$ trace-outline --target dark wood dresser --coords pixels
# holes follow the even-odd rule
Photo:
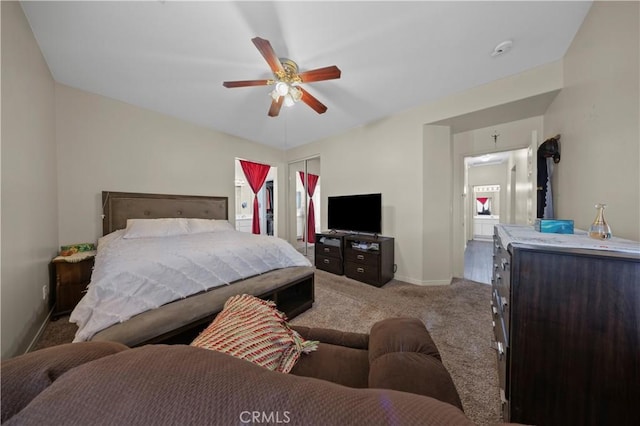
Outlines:
[[[497,356],[503,420],[507,422],[542,425],[640,425],[640,284],[640,256],[638,243],[616,239],[601,241],[589,239],[585,234],[575,235],[542,234],[529,227],[510,225],[496,225],[495,231],[491,306]]]
[[[390,237],[334,232],[316,234],[315,253],[315,264],[316,268],[339,275],[345,275],[350,278],[369,284],[380,287],[392,279],[395,271],[394,256],[394,238]]]

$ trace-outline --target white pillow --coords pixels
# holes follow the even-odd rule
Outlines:
[[[186,218],[160,218],[158,219],[127,219],[127,226],[123,238],[127,239],[138,238],[161,237],[184,235],[189,234],[189,229]]]
[[[225,220],[206,219],[202,219],[190,218],[191,219],[186,219],[188,228],[190,234],[193,234],[209,232],[218,232],[226,230],[235,230],[232,224]]]

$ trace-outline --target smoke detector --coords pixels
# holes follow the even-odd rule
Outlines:
[[[506,40],[498,44],[494,49],[491,55],[493,57],[501,55],[505,53],[510,50],[513,44],[514,43],[510,40]]]

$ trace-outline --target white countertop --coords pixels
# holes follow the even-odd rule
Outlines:
[[[542,233],[535,230],[533,226],[527,225],[510,225],[500,224],[495,227],[502,242],[505,247],[512,243],[521,243],[525,244],[549,246],[572,248],[613,251],[640,254],[640,242],[615,237],[605,240],[598,240],[589,237],[587,231],[575,229],[573,234]]]

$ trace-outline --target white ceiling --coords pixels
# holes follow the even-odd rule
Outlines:
[[[442,2],[422,1],[400,2],[363,1],[349,2],[197,2],[155,1],[137,2],[21,2],[54,79],[60,83],[119,100],[243,138],[284,149],[321,139],[398,112],[562,58],[591,6],[591,2],[573,1],[502,1]],[[250,40],[257,36],[268,39],[279,56],[295,60],[302,71],[336,64],[342,71],[341,79],[306,84],[305,88],[329,108],[321,116],[302,103],[283,109],[277,118],[268,117],[270,87],[223,88],[222,81],[272,78],[268,65]],[[495,45],[510,38],[514,47],[504,55],[491,57]]]
[[[474,167],[494,165],[501,164],[509,160],[513,156],[519,153],[522,155],[526,155],[527,149],[521,149],[517,150],[505,151],[500,152],[488,153],[483,155],[471,157],[465,157],[465,164],[469,167]]]

